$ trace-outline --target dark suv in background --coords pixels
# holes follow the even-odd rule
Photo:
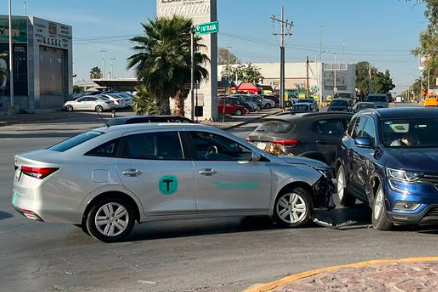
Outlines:
[[[301,156],[318,160],[333,166],[335,161],[337,144],[345,131],[348,124],[353,114],[347,113],[314,113],[305,113],[291,114],[289,113],[277,116],[263,119],[261,125],[249,135],[248,141],[253,143],[259,148],[263,150],[267,150],[274,145],[279,152],[271,154]]]
[[[350,124],[338,147],[336,164],[337,176],[337,192],[339,201],[346,206],[353,205],[357,199],[369,204],[372,210],[372,223],[375,229],[382,230],[389,230],[393,224],[409,224],[438,223],[438,108],[395,108],[363,111],[355,115]]]

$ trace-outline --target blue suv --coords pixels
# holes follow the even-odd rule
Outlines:
[[[358,199],[369,204],[372,210],[372,223],[374,228],[380,230],[389,230],[393,225],[410,224],[438,223],[438,108],[397,108],[389,109],[369,110],[356,114],[353,118],[337,149],[336,169],[338,198],[342,205],[351,206]]]

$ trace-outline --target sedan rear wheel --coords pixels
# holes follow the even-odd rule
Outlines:
[[[242,110],[238,109],[237,111],[236,109],[235,115],[238,116],[242,116],[243,114]]]
[[[104,110],[102,106],[98,105],[97,107],[96,105],[95,111],[98,112],[103,112],[103,110]]]
[[[271,109],[271,105],[269,104],[270,103],[266,104],[264,108],[267,109]]]
[[[133,229],[135,219],[133,207],[127,202],[121,199],[113,198],[100,201],[93,206],[86,217],[86,225],[90,235],[99,240],[105,242],[116,242],[121,240],[127,236]]]
[[[311,217],[313,213],[313,205],[311,195],[305,190],[301,188],[297,187],[280,195],[277,199],[274,209],[274,218],[276,222],[285,227],[298,227],[304,225],[308,222]]]

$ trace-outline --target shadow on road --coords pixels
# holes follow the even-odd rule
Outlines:
[[[356,228],[367,228],[371,223],[371,211],[369,207],[365,204],[358,204],[354,207],[350,208],[341,208],[328,211],[315,211],[314,217],[320,221],[328,224],[334,227],[337,226],[341,226],[346,223],[349,223],[344,227],[348,227],[349,229]]]
[[[0,220],[8,219],[14,217],[10,214],[5,212],[0,211]]]

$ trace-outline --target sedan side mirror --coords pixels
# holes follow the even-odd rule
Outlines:
[[[359,137],[361,138],[356,138],[355,141],[356,146],[360,148],[373,148],[373,146],[369,137]]]
[[[260,161],[262,157],[261,155],[255,152],[252,152],[251,159],[251,161],[256,162]]]

